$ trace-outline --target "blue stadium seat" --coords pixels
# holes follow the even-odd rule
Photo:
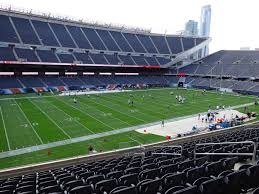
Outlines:
[[[44,83],[38,78],[40,77],[34,76],[22,76],[17,78],[22,82],[25,87],[45,87]]]
[[[70,26],[68,25],[66,26],[79,48],[88,49],[92,49],[92,46],[91,45],[83,33],[81,28],[73,26]]]
[[[132,56],[132,58],[135,62],[137,65],[145,65],[145,66],[149,64],[145,61],[145,60],[144,56]]]
[[[36,50],[42,62],[50,62],[57,63],[59,62],[54,53],[52,52],[54,51],[48,50]]]
[[[90,53],[90,55],[89,55],[93,61],[95,65],[96,64],[107,64],[107,63],[106,59],[105,59],[103,54],[98,54]]]
[[[104,56],[107,60],[109,63],[110,64],[114,64],[114,65],[122,63],[119,61],[121,60],[119,60],[117,55],[104,54]]]
[[[127,40],[131,46],[134,50],[136,52],[142,53],[146,53],[145,49],[143,47],[137,38],[135,34],[125,33],[123,33],[123,35]]]
[[[158,61],[157,61],[155,57],[145,57],[145,59],[149,65],[155,66],[160,65]]]
[[[172,60],[166,58],[160,57],[156,57],[157,61],[161,64],[159,65],[163,65],[168,63]]]
[[[160,54],[170,54],[168,47],[166,43],[165,37],[161,36],[151,36],[151,38],[156,46],[156,47],[158,50]]]
[[[94,29],[88,28],[82,28],[83,31],[90,42],[94,49],[99,50],[106,50],[106,49],[102,41],[99,37]]]
[[[10,21],[8,16],[2,15],[0,15],[0,27],[1,25],[0,34],[0,41],[4,42],[19,43],[19,40],[15,31]]]
[[[62,63],[73,63],[75,60],[72,54],[66,53],[58,53],[57,55]]]
[[[200,44],[201,43],[207,39],[205,38],[196,38],[196,45]]]
[[[1,76],[0,79],[0,87],[1,89],[16,88],[22,88],[22,86],[18,80],[14,77],[5,76]]]
[[[18,32],[23,43],[28,44],[40,45],[40,42],[31,25],[28,19],[21,18],[15,17],[11,17],[12,20]]]
[[[59,79],[68,86],[80,86],[85,84],[78,78],[76,77],[71,77],[65,76],[67,77],[60,77]]]
[[[122,51],[127,52],[133,52],[133,50],[131,48],[129,44],[126,40],[122,35],[121,32],[110,31],[111,34],[119,46]]]
[[[29,62],[39,62],[39,61],[37,57],[32,49],[19,48],[15,48],[15,51],[18,57],[18,58],[25,59]]]
[[[118,55],[120,59],[122,62],[122,64],[129,65],[136,65],[132,58],[130,57],[132,56],[124,55]]]
[[[60,77],[54,76],[43,76],[41,79],[46,85],[51,86],[62,86],[65,84],[58,78]]]
[[[87,53],[82,53],[74,52],[74,56],[76,57],[77,61],[81,61],[85,64],[92,64],[93,62],[89,56],[89,54]]]
[[[59,47],[59,45],[55,37],[48,24],[48,23],[40,21],[35,20],[31,20],[33,25],[35,28],[43,44],[47,46],[54,46]]]
[[[194,39],[192,38],[186,38],[184,37],[182,38],[183,42],[184,50],[187,50],[193,47],[194,47],[195,43],[194,44]]]
[[[102,30],[96,29],[95,31],[97,32],[105,44],[108,49],[108,50],[113,51],[120,51],[120,50],[117,45],[113,38],[112,37],[107,30]]]
[[[167,36],[166,39],[167,41],[172,54],[176,54],[182,52],[183,50],[181,42],[181,37],[177,37]]]
[[[142,44],[146,49],[149,53],[157,53],[157,51],[153,43],[150,38],[151,37],[147,35],[137,34],[136,35],[141,42]]]
[[[9,47],[0,47],[0,61],[16,61],[16,59],[13,52],[13,49]]]
[[[64,25],[54,23],[50,23],[50,25],[55,34],[59,41],[61,45],[61,46],[66,47],[72,48],[76,48],[76,46],[73,41],[69,34]]]

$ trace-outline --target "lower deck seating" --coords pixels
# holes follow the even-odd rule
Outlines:
[[[119,85],[124,84],[135,84],[158,85],[169,86],[178,84],[179,77],[174,75],[149,76],[137,75],[98,75],[87,75],[83,76],[22,76],[18,77],[12,76],[0,76],[0,80],[4,80],[0,84],[0,89],[30,87],[67,86],[83,86],[87,85],[96,86],[103,86],[111,84],[115,84]],[[221,88],[226,88],[234,90],[232,91],[245,92],[249,92],[255,94],[259,94],[259,83],[255,81],[243,81],[232,79],[207,78],[199,77],[191,77],[187,76],[184,83],[188,85],[193,87],[212,88],[216,89]]]
[[[169,155],[159,155],[159,153],[180,153],[179,148],[169,147],[160,148],[145,152],[145,156],[123,156],[116,158],[74,165],[10,178],[6,179],[0,179],[0,193],[37,193],[41,194],[50,193],[64,193],[75,194],[79,193],[112,194],[191,194],[239,194],[254,190],[254,194],[258,192],[255,188],[259,187],[259,164],[250,165],[246,164],[236,168],[234,164],[248,161],[250,156],[202,156],[194,158],[194,146],[198,143],[221,142],[237,142],[247,140],[259,142],[259,128],[248,128],[219,135],[214,135],[207,138],[202,138],[192,141],[187,139],[182,143],[183,151],[181,156]],[[244,143],[242,144],[216,145],[201,145],[196,151],[199,153],[207,152],[214,153],[226,152],[235,153],[247,153],[252,151],[253,147],[249,144]]]
[[[0,89],[16,88],[21,88],[23,87],[18,80],[13,77],[7,76],[3,76],[1,77],[0,75]]]

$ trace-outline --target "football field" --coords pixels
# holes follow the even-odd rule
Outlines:
[[[225,107],[239,105],[249,103],[254,101],[254,97],[207,92],[203,95],[201,90],[168,89],[141,90],[125,92],[76,96],[62,96],[51,95],[39,97],[31,95],[29,97],[25,96],[5,96],[0,99],[0,152],[4,152],[53,142],[101,133],[154,122],[207,111],[210,106],[212,110],[218,105],[224,105]],[[46,156],[46,151],[40,151],[33,153],[12,157],[0,159],[0,168],[17,165],[25,164],[78,155],[87,153],[86,148],[89,143],[102,151],[137,145],[139,143],[149,143],[164,140],[163,137],[147,134],[139,134],[136,132],[132,131],[124,133],[113,135],[112,134],[104,138],[100,138],[78,143],[71,145],[61,146],[54,149],[53,156]],[[184,104],[178,103],[175,98],[176,94],[186,98]],[[128,100],[133,101],[133,106],[128,104]],[[77,103],[73,102],[75,97]],[[54,154],[56,149],[56,156]]]

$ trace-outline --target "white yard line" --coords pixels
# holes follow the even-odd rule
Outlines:
[[[141,108],[147,111],[153,113],[151,114],[152,115],[141,112],[142,114],[147,115],[154,117],[153,114],[154,112],[154,114],[158,114],[163,117],[165,117],[165,114],[162,114],[153,110],[146,108],[143,106],[141,106]],[[113,99],[115,98],[117,98],[118,100],[118,98],[122,99],[124,97],[116,96],[112,96],[115,97],[112,99],[116,100],[118,103],[119,101],[115,99]],[[107,96],[106,97],[107,99]]]
[[[95,101],[94,102],[94,103],[99,104],[101,106],[108,107],[106,108],[110,109],[115,112],[118,112],[132,118],[136,119],[140,120],[139,119],[133,116],[131,116],[125,113],[119,111],[107,106],[107,105],[102,104]],[[131,126],[133,125],[116,117],[112,116],[114,118],[122,122]],[[97,109],[99,111],[103,113],[106,113],[104,112]],[[83,104],[87,105],[87,104],[83,102]],[[90,106],[93,108],[95,107]]]
[[[5,135],[7,142],[9,151],[10,150],[11,150],[8,136],[5,123],[2,111],[2,107],[0,105],[0,109],[1,117],[3,122],[4,132],[5,130]]]
[[[73,138],[67,140],[63,140],[46,144],[35,146],[28,147],[15,150],[8,151],[0,153],[0,158],[4,158],[19,155],[26,153],[29,153],[54,147],[56,147],[69,144],[81,142],[98,138],[122,133],[127,132],[133,131],[138,129],[142,129],[153,126],[157,125],[161,125],[161,124],[160,120],[159,122],[155,122],[147,124],[140,125],[126,128],[118,129],[112,131],[108,131],[100,133],[93,134],[79,137]],[[190,115],[181,117],[173,118],[175,119],[166,120],[165,122],[166,126],[168,122],[173,122],[182,120],[187,118],[196,117],[196,119],[198,114],[192,114],[194,115]],[[230,109],[231,109],[242,107],[250,105],[248,104],[244,104],[238,106],[230,107]],[[200,114],[204,114],[207,112],[202,112],[204,113],[200,113]]]
[[[76,107],[75,107],[64,101],[57,98],[55,99],[59,99],[57,100],[61,101],[71,107],[83,113],[84,114],[89,116],[95,120],[112,129],[116,129],[115,128],[107,124],[100,120],[85,112]]]
[[[72,118],[71,116],[64,111],[54,104],[50,103],[51,105],[55,107],[55,108],[59,110],[65,114],[69,117]],[[93,134],[95,133],[87,127],[85,126],[81,123],[79,121],[75,120],[75,122],[82,126],[84,128],[89,131]]]
[[[47,117],[62,131],[70,140],[71,138],[71,137],[68,133],[63,130],[63,128],[58,125],[50,116],[37,105],[30,99],[28,100],[37,108]]]
[[[135,119],[140,120],[146,123],[147,122],[149,121],[146,121],[140,118],[130,115],[126,113],[120,112],[122,111],[116,110],[119,112],[128,116],[134,117]],[[103,100],[111,104],[114,104],[116,106],[121,106],[119,104],[112,102],[111,102],[107,100],[102,98],[102,100]],[[150,117],[151,116],[142,112],[137,112],[143,115],[148,116]],[[106,96],[106,98],[109,98],[110,100],[110,98]]]
[[[18,107],[21,112],[31,127],[38,138],[40,141],[42,145],[43,143],[43,142],[41,138],[33,126],[28,118],[24,112],[21,108],[20,105],[15,101],[17,100],[14,100]]]
[[[159,114],[163,116],[164,118],[166,115],[166,113],[164,114],[159,113],[160,112],[166,112],[166,108],[166,107],[161,108],[160,109],[161,105],[158,101],[157,103],[156,100],[151,100],[153,101],[149,103],[154,104],[155,104],[160,108],[155,107],[155,109],[154,108],[154,106],[151,111],[151,109],[140,107],[147,110],[151,112],[154,112],[157,114]],[[166,102],[167,104],[175,106],[175,102],[174,104],[175,98],[172,98],[172,102],[168,102],[169,99],[166,97],[162,95],[159,95],[159,99],[163,102],[167,101]],[[139,96],[137,100],[139,103],[143,103],[143,104],[147,105],[147,102],[141,102],[140,99],[141,97]],[[120,98],[123,98],[123,96],[118,96],[118,95],[114,97]],[[165,99],[167,100],[161,100],[161,98]],[[153,110],[156,110],[158,110],[156,111]],[[158,112],[157,113],[157,111],[160,111]],[[148,96],[147,98],[149,98]],[[157,97],[156,99],[158,99]],[[173,105],[172,103],[173,101]]]

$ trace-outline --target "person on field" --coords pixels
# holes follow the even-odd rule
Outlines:
[[[89,154],[93,154],[96,153],[96,149],[95,151],[92,145],[89,145],[88,150]]]
[[[128,100],[128,104],[130,107],[131,103],[131,100],[129,98]]]

